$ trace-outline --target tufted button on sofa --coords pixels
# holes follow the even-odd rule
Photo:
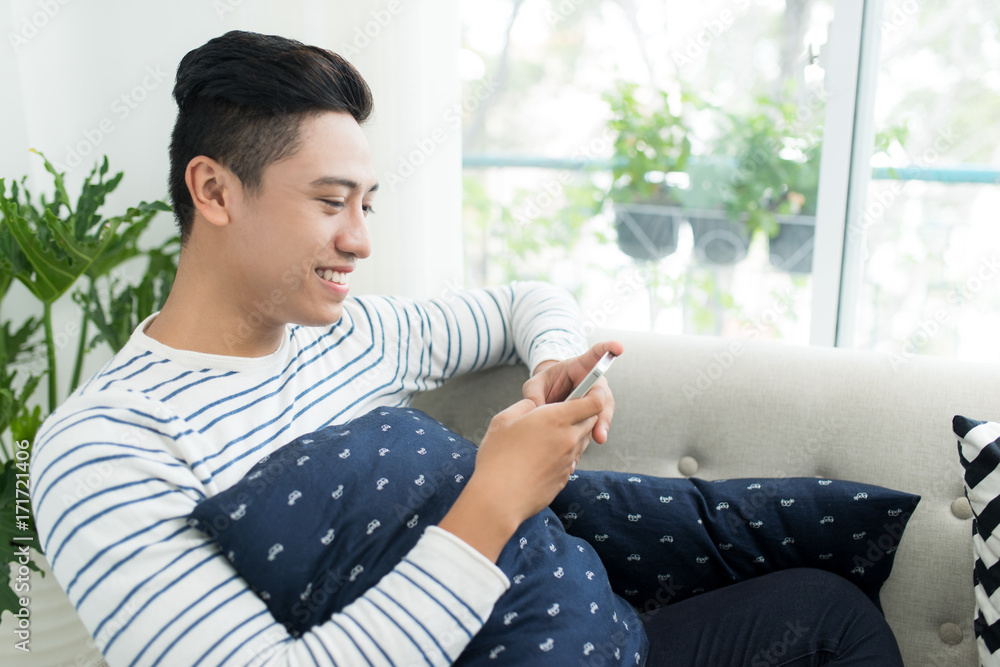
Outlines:
[[[606,331],[593,335],[594,341],[613,337],[625,343],[626,351],[607,374],[618,405],[607,445],[590,445],[580,467],[710,479],[758,476],[811,476],[848,479],[916,493],[923,498],[908,525],[895,558],[893,572],[880,594],[885,614],[897,637],[906,665],[913,667],[970,667],[978,664],[973,630],[972,511],[966,499],[951,420],[955,414],[1000,422],[1000,364],[980,364],[920,356],[786,345],[775,342]],[[528,375],[523,367],[504,367],[453,380],[443,388],[420,397],[415,404],[472,440],[481,440],[493,414],[520,398],[520,387]]]

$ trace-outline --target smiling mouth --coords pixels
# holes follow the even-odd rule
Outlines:
[[[318,277],[325,281],[341,285],[349,285],[349,273],[334,271],[330,269],[316,269],[315,272]]]

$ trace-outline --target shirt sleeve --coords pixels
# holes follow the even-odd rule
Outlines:
[[[506,577],[490,561],[447,532],[431,526],[404,559],[375,586],[331,618],[296,639],[273,618],[264,603],[233,568],[214,543],[187,523],[187,516],[207,491],[185,460],[183,447],[197,445],[196,435],[183,430],[183,424],[140,403],[115,400],[113,408],[92,398],[89,405],[59,410],[43,425],[32,456],[32,499],[39,535],[49,564],[107,661],[114,665],[450,665],[486,621],[497,599],[510,586]]]
[[[388,347],[400,349],[401,391],[421,391],[435,388],[451,377],[503,364],[524,363],[531,370],[544,360],[563,360],[582,354],[588,347],[583,334],[579,307],[568,291],[543,282],[516,282],[505,286],[450,292],[432,300],[424,301],[388,298],[399,321],[384,325],[383,336],[391,340]]]

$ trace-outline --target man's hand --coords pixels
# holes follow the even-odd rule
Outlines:
[[[605,352],[609,351],[616,356],[622,355],[624,349],[622,343],[615,341],[606,341],[595,345],[587,352],[575,358],[559,362],[553,361],[542,361],[536,368],[534,374],[523,386],[523,396],[539,406],[562,401],[596,364]],[[605,405],[592,431],[592,439],[600,444],[606,443],[608,430],[614,414],[615,402],[606,379],[601,377],[590,392],[600,392],[606,395]]]
[[[500,552],[521,523],[548,505],[566,484],[590,438],[590,434],[605,403],[604,392],[591,392],[579,400],[536,407],[531,400],[522,400],[494,416],[477,453],[474,474],[439,526],[457,536],[495,562]]]

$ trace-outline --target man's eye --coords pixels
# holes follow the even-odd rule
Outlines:
[[[322,202],[328,206],[339,209],[343,207],[344,203],[345,202],[325,199],[321,199]]]
[[[364,212],[366,216],[369,215],[375,214],[375,211],[373,207],[369,205],[364,205],[363,208]]]

